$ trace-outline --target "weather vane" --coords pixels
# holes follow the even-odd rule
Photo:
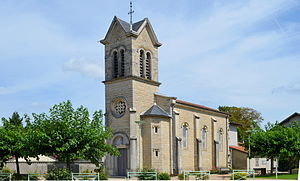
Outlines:
[[[132,9],[132,1],[130,1],[130,11],[128,13],[130,16],[130,29],[132,32],[132,15],[134,12]]]

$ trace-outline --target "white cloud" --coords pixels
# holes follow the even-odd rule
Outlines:
[[[80,58],[76,58],[78,59],[71,59],[63,65],[63,70],[67,71],[71,71],[80,73],[82,75],[98,79],[102,78],[104,73],[103,69],[100,64],[100,60],[94,59]]]

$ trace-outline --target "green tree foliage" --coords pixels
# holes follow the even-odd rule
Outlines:
[[[70,164],[73,160],[80,159],[90,160],[90,161],[98,166],[103,156],[107,153],[113,155],[118,155],[119,153],[117,149],[111,145],[106,144],[106,140],[112,137],[112,132],[104,127],[102,123],[102,111],[96,111],[91,118],[88,109],[82,106],[76,109],[72,107],[71,101],[66,101],[54,106],[50,109],[49,114],[44,113],[38,114],[32,114],[33,120],[31,127],[31,131],[36,134],[31,134],[34,146],[32,147],[38,148],[40,154],[51,156],[56,155],[60,161],[67,162],[67,166],[70,170]],[[27,122],[29,122],[29,117],[27,117]]]
[[[53,169],[48,172],[50,173],[47,173],[46,178],[48,180],[71,180],[72,178],[71,173],[68,169],[60,168],[53,168]]]
[[[3,125],[0,129],[0,157],[1,165],[3,165],[9,158],[14,157],[16,160],[16,164],[17,172],[18,176],[20,174],[19,161],[18,163],[19,158],[23,158],[27,159],[31,154],[28,150],[28,142],[27,138],[26,129],[22,124],[23,118],[21,118],[17,112],[14,112],[11,118],[7,119],[2,117],[2,121]]]
[[[224,106],[219,106],[218,108],[219,110],[230,114],[231,115],[229,118],[230,122],[233,122],[241,124],[241,127],[238,128],[238,136],[239,140],[243,140],[248,137],[249,133],[249,129],[260,129],[259,126],[263,119],[263,118],[260,112],[256,111],[255,109],[244,107]]]
[[[251,157],[257,156],[271,158],[269,159],[280,158],[286,159],[291,163],[288,165],[292,166],[288,169],[292,169],[294,165],[293,163],[297,162],[300,158],[300,129],[297,124],[287,127],[276,124],[271,124],[269,123],[264,130],[258,130],[252,133],[245,143],[247,149],[250,143],[251,151]]]

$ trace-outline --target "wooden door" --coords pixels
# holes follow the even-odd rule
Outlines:
[[[127,159],[128,161],[127,156],[127,149],[125,148],[121,148],[123,149],[119,149],[120,155],[117,159],[117,163],[118,173],[119,176],[127,176],[127,164],[128,166]]]

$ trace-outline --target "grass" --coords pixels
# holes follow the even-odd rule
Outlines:
[[[284,179],[297,180],[298,178],[298,174],[279,174],[277,178],[280,179]],[[276,179],[276,176],[277,175],[266,175],[262,176],[255,176],[258,178],[263,178],[272,179]]]

